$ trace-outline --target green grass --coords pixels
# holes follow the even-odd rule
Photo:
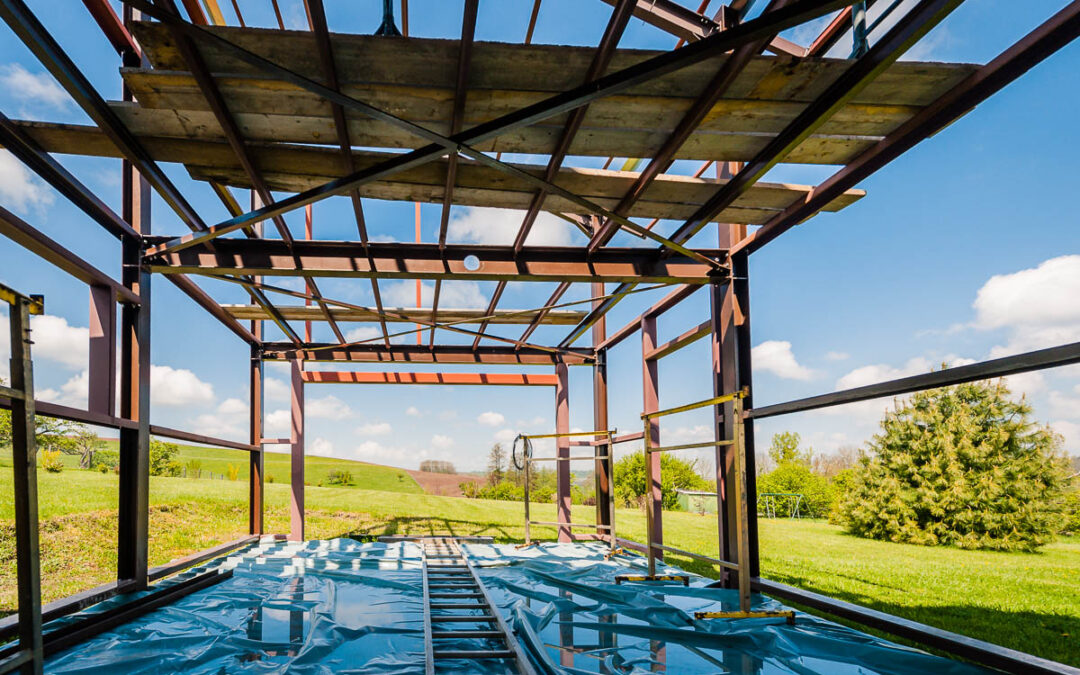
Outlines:
[[[824,522],[765,520],[761,524],[762,574],[772,579],[1080,667],[1080,541],[1073,537],[1046,547],[1038,554],[974,552],[948,548],[929,548],[857,539]],[[312,486],[306,490],[309,538],[390,534],[490,535],[501,541],[518,541],[523,537],[522,504],[459,499],[421,494]],[[43,592],[47,601],[108,580],[115,574],[117,476],[73,470],[57,474],[39,472],[43,557]],[[151,564],[161,564],[173,558],[247,533],[247,482],[151,478]],[[0,471],[0,612],[13,610],[15,582],[10,470]],[[663,516],[668,544],[716,556],[716,520],[694,514],[666,512]],[[267,485],[267,531],[288,532],[288,486],[280,482]],[[618,534],[638,541],[644,537],[644,517],[636,509],[616,512]],[[535,519],[555,520],[554,505],[534,505]],[[695,572],[711,574],[701,563],[673,558],[673,562]],[[592,518],[592,507],[574,507],[574,520]],[[552,528],[534,528],[534,536],[554,538]]]

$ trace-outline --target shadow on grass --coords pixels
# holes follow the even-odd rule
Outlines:
[[[386,520],[373,521],[340,533],[338,536],[364,541],[371,541],[381,536],[403,535],[416,536],[492,536],[496,542],[509,543],[520,540],[520,535],[496,524],[432,516],[421,516],[403,517],[399,516]]]

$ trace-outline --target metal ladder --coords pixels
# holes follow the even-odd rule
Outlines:
[[[522,650],[514,633],[502,618],[456,538],[447,537],[425,537],[417,540],[422,550],[422,569],[425,643],[425,675],[435,675],[437,661],[452,659],[489,659],[506,661],[508,671],[528,675],[535,675],[535,671]],[[481,639],[502,644],[497,648],[469,650],[462,650],[438,647],[437,640]],[[485,625],[485,628],[454,629],[440,626],[460,623]],[[466,613],[455,613],[456,610],[473,610]]]

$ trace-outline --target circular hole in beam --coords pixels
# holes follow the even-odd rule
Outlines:
[[[464,258],[463,262],[465,269],[469,271],[477,271],[480,267],[481,263],[478,257],[474,255],[468,255]]]

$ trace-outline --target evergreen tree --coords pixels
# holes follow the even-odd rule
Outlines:
[[[489,454],[488,473],[489,485],[496,485],[502,482],[506,468],[507,454],[501,443],[495,443],[492,447]]]
[[[881,432],[869,443],[869,451],[856,468],[849,489],[840,506],[840,515],[850,532],[863,537],[926,545],[953,545],[968,549],[1032,550],[1050,541],[1060,525],[1062,493],[1065,478],[1064,463],[1060,450],[1063,441],[1048,428],[1032,422],[1030,406],[1023,400],[1013,401],[1003,381],[969,383],[914,394],[907,400],[898,401],[881,422]]]

